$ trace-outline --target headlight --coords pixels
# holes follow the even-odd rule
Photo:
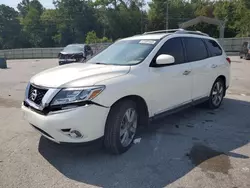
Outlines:
[[[93,99],[99,95],[105,88],[105,86],[94,86],[92,87],[74,88],[72,88],[62,89],[55,97],[52,101],[51,105],[57,105],[70,104],[84,101],[88,101]]]

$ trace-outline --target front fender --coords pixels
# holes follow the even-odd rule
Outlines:
[[[134,75],[130,75],[129,74],[111,79],[104,82],[97,83],[99,84],[96,85],[105,85],[106,89],[98,96],[92,101],[95,102],[104,106],[111,107],[114,103],[123,98],[129,96],[137,96],[141,97],[145,101],[148,108],[149,114],[150,117],[152,113],[151,111],[151,107],[150,102],[151,94],[148,90],[146,81],[141,82],[139,79],[134,78]]]

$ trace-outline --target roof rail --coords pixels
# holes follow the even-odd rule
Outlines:
[[[161,30],[153,31],[142,33],[145,34],[151,34],[164,33],[168,33],[183,34],[193,34],[205,36],[209,36],[209,35],[200,31],[192,31],[183,29],[179,28],[181,29],[177,29]]]
[[[205,36],[209,36],[209,35],[200,31],[193,31],[187,30],[184,30],[175,32],[177,34],[193,34]]]
[[[167,30],[159,30],[142,33],[145,34],[151,34],[164,33],[168,33],[172,32],[181,31],[185,29],[171,29]]]

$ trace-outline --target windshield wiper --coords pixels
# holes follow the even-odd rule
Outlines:
[[[99,62],[96,62],[92,64],[103,65],[117,65],[115,64],[111,64]]]
[[[108,64],[100,62],[95,62],[91,64],[97,64],[108,65]]]

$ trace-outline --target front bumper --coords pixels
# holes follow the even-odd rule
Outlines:
[[[39,114],[28,107],[22,105],[22,109],[24,118],[37,130],[44,136],[49,139],[55,142],[60,143],[62,142],[67,143],[80,143],[92,141],[97,139],[103,136],[105,127],[106,120],[109,112],[109,108],[99,106],[95,105],[88,105],[80,107],[64,110],[53,112],[46,115]],[[82,135],[82,137],[75,138],[70,134],[72,130],[78,130]]]
[[[84,57],[80,57],[82,58],[70,59],[59,59],[59,65],[63,65],[73,63],[83,63],[86,58]]]

